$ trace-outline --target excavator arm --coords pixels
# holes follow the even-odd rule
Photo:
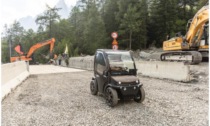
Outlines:
[[[208,42],[204,42],[204,44],[203,45],[201,41],[203,34],[206,39],[208,35],[207,34],[208,28],[208,23],[209,17],[208,13],[209,9],[209,5],[207,4],[198,11],[193,18],[194,19],[189,20],[187,27],[188,25],[189,27],[187,33],[184,38],[181,36],[177,36],[163,42],[163,49],[165,52],[160,55],[161,62],[162,61],[182,61],[191,64],[197,64],[201,62],[203,60],[201,59],[207,58],[208,60],[208,51],[209,45],[208,47]],[[207,39],[204,40],[207,41]]]
[[[55,39],[56,38],[51,38],[53,39],[45,40],[47,41],[40,42],[32,46],[29,50],[26,56],[12,57],[10,59],[11,62],[16,62],[14,61],[20,60],[27,61],[32,60],[31,57],[32,54],[38,49],[44,46],[49,44],[50,46],[50,53],[52,53],[54,47]]]
[[[196,13],[196,14],[192,20],[190,24],[190,26],[185,38],[186,40],[190,45],[190,46],[195,45],[196,45],[197,42],[199,42],[203,33],[203,29],[205,24],[209,19],[208,14],[209,6],[207,5],[203,7]]]
[[[205,25],[208,21],[209,20],[208,13],[208,5],[207,5],[203,7],[202,7],[195,15],[192,20],[188,23],[189,28],[187,34],[186,33],[185,38],[181,37],[175,37],[169,40],[163,42],[163,50],[166,51],[175,51],[190,50],[192,48],[199,48],[199,43],[202,37],[203,31]]]
[[[55,39],[53,38],[42,42],[40,42],[32,46],[28,52],[27,57],[26,55],[27,58],[31,57],[31,56],[34,52],[35,51],[41,47],[45,46],[46,45],[50,44],[50,52],[51,54],[54,47]]]

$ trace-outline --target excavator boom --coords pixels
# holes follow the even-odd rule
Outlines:
[[[202,33],[204,26],[204,25],[209,19],[208,14],[209,6],[207,5],[203,7],[196,13],[196,14],[192,20],[192,21],[187,34],[186,35],[186,41],[190,43],[190,44],[194,44],[196,42],[199,42],[200,38],[201,39],[201,35],[203,32]],[[197,37],[198,35],[197,41],[194,40],[197,40],[193,37]]]
[[[55,39],[56,38],[53,38],[42,42],[40,42],[32,46],[29,50],[26,56],[22,56],[24,55],[17,57],[10,57],[10,61],[13,62],[17,61],[18,60],[28,61],[32,60],[31,55],[38,49],[44,46],[49,44],[50,46],[50,53],[52,53],[54,47]]]
[[[54,47],[55,39],[53,38],[42,42],[40,42],[32,46],[28,52],[27,57],[26,55],[27,58],[31,57],[31,56],[34,52],[35,51],[41,47],[45,46],[46,45],[50,44],[50,52],[51,54]]]
[[[207,29],[206,26],[208,26],[208,22],[209,18],[208,13],[209,9],[209,5],[207,4],[198,11],[193,18],[193,19],[188,22],[189,29],[188,29],[187,33],[184,38],[181,36],[177,36],[163,42],[163,51],[165,51],[165,52],[161,54],[160,59],[163,61],[181,61],[186,62],[192,64],[199,64],[202,60],[202,58],[206,58],[207,55],[208,57],[208,48],[209,50],[208,42],[205,42],[204,45],[201,41],[203,34],[205,39],[207,35],[208,30],[205,29]],[[205,41],[208,41],[206,38]]]

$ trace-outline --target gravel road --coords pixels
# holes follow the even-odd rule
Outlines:
[[[146,96],[145,101],[141,104],[137,103],[132,100],[128,101],[120,101],[116,107],[112,108],[108,107],[105,103],[105,99],[101,95],[97,96],[90,95],[89,85],[93,72],[91,71],[68,73],[51,74],[41,75],[32,75],[18,87],[15,91],[2,101],[2,126],[78,126],[82,125],[97,126],[207,126],[209,122],[208,119],[208,99],[209,94],[208,87],[208,81],[209,77],[208,72],[208,63],[204,64],[201,64],[201,67],[193,66],[191,72],[194,74],[195,80],[190,83],[184,83],[166,80],[157,79],[139,76],[140,80],[144,85]]]

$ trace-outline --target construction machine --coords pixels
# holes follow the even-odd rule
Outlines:
[[[163,51],[166,51],[160,55],[161,62],[162,61],[182,61],[186,63],[193,64],[199,64],[202,60],[203,59],[208,59],[209,47],[208,35],[209,33],[208,28],[209,16],[208,18],[209,5],[207,4],[201,8],[195,15],[193,18],[194,19],[189,20],[187,26],[187,32],[185,36],[184,37],[180,36],[177,35],[177,36],[163,42]]]
[[[24,55],[21,51],[16,51],[18,52],[20,56],[12,57],[10,57],[10,62],[20,61],[20,60],[24,61],[28,61],[32,60],[32,57],[31,57],[34,52],[35,51],[40,48],[44,46],[49,44],[50,46],[50,51],[51,55],[54,47],[55,39],[56,38],[51,38],[51,39],[40,42],[34,45],[29,49],[28,53]]]

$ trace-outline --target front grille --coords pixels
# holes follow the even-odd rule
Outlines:
[[[136,85],[138,83],[134,82],[122,82],[121,86],[122,85],[123,86]]]

